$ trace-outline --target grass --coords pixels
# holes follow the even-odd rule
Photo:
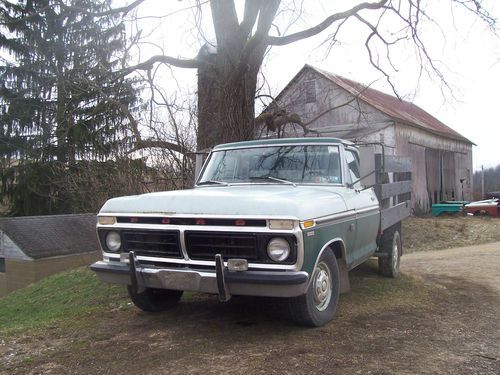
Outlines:
[[[368,314],[374,314],[391,309],[411,307],[418,307],[425,303],[430,303],[432,299],[431,294],[432,287],[426,284],[421,281],[401,273],[397,279],[383,277],[378,274],[378,266],[376,260],[369,260],[358,268],[350,273],[351,292],[341,296],[339,304],[340,310],[344,309],[348,310],[349,315]],[[433,289],[432,293],[437,292]]]
[[[86,267],[51,276],[20,290],[14,292],[0,299],[0,334],[6,334],[29,329],[41,329],[55,323],[60,324],[74,324],[84,318],[102,311],[127,306],[128,302],[125,289],[119,286],[110,286],[99,281],[93,272]]]
[[[66,325],[76,328],[77,324],[83,324],[87,321],[98,318],[99,314],[107,311],[129,308],[131,305],[125,290],[122,286],[112,286],[100,282],[92,271],[85,267],[65,272],[49,277],[0,299],[0,334],[7,334],[30,330],[37,330],[56,325],[60,327]],[[370,260],[358,270],[350,273],[351,287],[351,293],[342,296],[340,303],[352,313],[376,312],[385,309],[389,306],[407,306],[416,303],[422,303],[422,299],[426,299],[426,290],[422,283],[405,275],[401,275],[397,281],[378,276],[376,262]],[[191,293],[185,293],[184,300],[191,298]]]

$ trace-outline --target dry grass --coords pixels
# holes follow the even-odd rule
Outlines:
[[[466,246],[479,244],[500,241],[500,219],[487,217],[453,217],[419,218],[413,217],[406,219],[403,223],[403,230],[404,248],[406,253],[430,250],[439,250],[449,248]]]

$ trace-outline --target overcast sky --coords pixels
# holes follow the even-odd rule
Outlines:
[[[441,85],[437,77],[424,74],[419,79],[418,66],[410,44],[403,44],[392,49],[391,56],[397,71],[393,70],[387,62],[385,66],[394,83],[399,95],[421,107],[475,143],[473,165],[475,170],[500,164],[500,117],[498,108],[500,104],[500,39],[494,36],[478,18],[459,8],[451,6],[448,0],[428,1],[426,6],[427,12],[436,22],[422,21],[422,36],[430,54],[444,75],[452,91]],[[316,37],[283,47],[274,47],[269,53],[262,71],[275,95],[288,83],[304,64],[308,63],[392,94],[391,89],[381,73],[370,66],[364,42],[369,31],[355,20],[346,23],[340,35],[341,44],[334,47],[328,55],[321,45],[329,33],[325,32]],[[165,54],[174,56],[194,57],[200,45],[199,37],[194,31],[194,14],[191,9],[161,20],[146,18],[139,25],[145,35],[149,35],[149,40],[161,46]],[[304,15],[289,32],[301,29],[316,23],[332,11],[345,9],[358,1],[311,1],[304,1]],[[164,2],[149,0],[139,8],[139,16],[161,15],[189,6],[189,1]],[[195,93],[196,71],[174,68],[177,83],[166,83],[170,90]],[[500,7],[496,0],[484,1],[494,17],[500,18]],[[149,55],[160,52],[158,48],[144,44],[139,58],[144,59]],[[207,39],[213,38],[209,17],[203,22]],[[387,31],[394,30],[390,17],[382,27]],[[374,49],[385,55],[382,45],[376,45]],[[285,14],[280,23],[285,23],[290,14]],[[371,17],[369,12],[365,12],[367,18]]]

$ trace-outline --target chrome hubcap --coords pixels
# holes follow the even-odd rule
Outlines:
[[[398,270],[399,266],[399,249],[398,242],[394,240],[392,252],[392,256],[393,266],[395,270]]]
[[[314,302],[315,306],[319,311],[323,311],[328,307],[331,297],[332,292],[331,277],[330,269],[324,262],[320,262],[315,269],[313,284],[314,298]]]

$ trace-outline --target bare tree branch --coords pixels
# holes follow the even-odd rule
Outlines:
[[[262,0],[246,0],[245,3],[243,20],[240,24],[241,31],[244,36],[248,36],[252,29],[256,21],[261,6]]]
[[[137,70],[151,70],[155,63],[160,63],[164,64],[171,65],[182,68],[198,68],[201,62],[196,59],[191,59],[175,58],[170,56],[162,55],[156,55],[143,62],[136,65],[132,66],[126,68],[121,71],[121,77],[132,73]]]
[[[390,0],[383,0],[373,3],[364,2],[346,11],[331,15],[317,25],[308,29],[295,33],[281,37],[267,36],[266,41],[267,45],[273,45],[280,46],[288,44],[317,35],[326,29],[335,22],[348,18],[365,9],[380,9]]]
[[[234,2],[233,0],[213,0],[210,2],[214,28],[218,46],[221,47],[225,45],[227,40],[233,39],[235,33],[239,27],[238,22],[237,14]]]
[[[102,17],[114,14],[120,14],[125,15],[132,10],[136,8],[141,4],[147,0],[136,0],[131,3],[127,5],[120,7],[116,8],[112,8],[106,11],[100,12],[90,12],[86,9],[73,5],[67,5],[63,2],[59,0],[58,5],[64,8],[68,9],[72,9],[79,12],[94,16]]]
[[[250,56],[258,45],[262,43],[269,31],[280,3],[280,0],[273,0],[271,1],[266,1],[259,10],[259,17],[255,34],[248,40],[243,50],[241,59],[240,64],[240,72],[244,67],[248,62]]]
[[[140,140],[136,141],[134,147],[128,152],[131,153],[142,149],[155,148],[159,148],[171,150],[177,152],[184,154],[188,154],[192,152],[192,150],[186,148],[181,145],[163,140],[155,139],[146,139],[144,140]]]

